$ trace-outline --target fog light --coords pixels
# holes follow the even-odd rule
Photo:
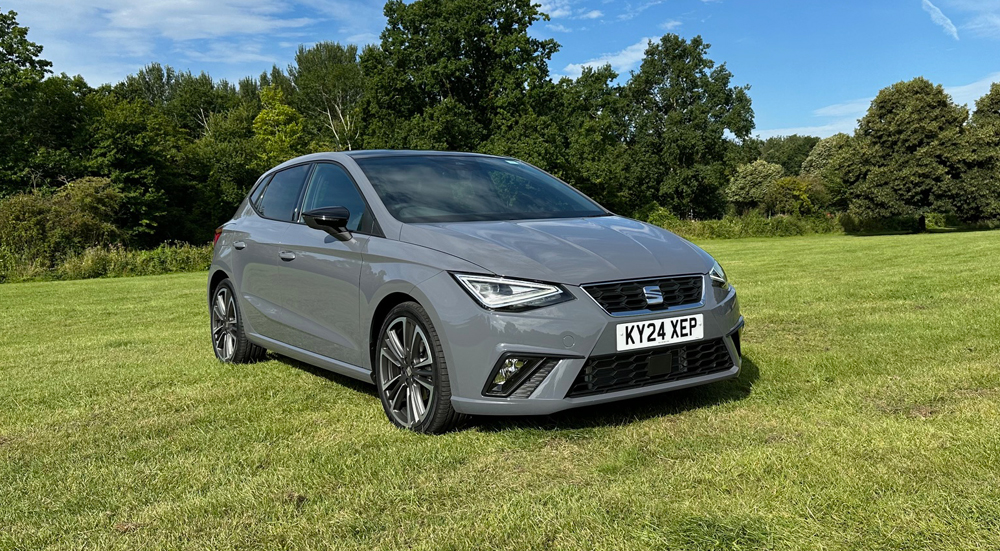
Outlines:
[[[500,396],[509,396],[525,379],[531,375],[546,358],[539,356],[504,355],[494,369],[490,379],[483,391],[485,395]]]
[[[525,360],[518,358],[506,358],[493,381],[494,385],[502,385],[509,380],[514,378],[525,366],[526,364]]]

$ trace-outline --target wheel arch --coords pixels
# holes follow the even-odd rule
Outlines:
[[[210,304],[212,300],[212,295],[214,291],[221,281],[227,279],[231,279],[228,273],[221,269],[216,269],[211,275],[209,281],[209,287],[208,300]]]

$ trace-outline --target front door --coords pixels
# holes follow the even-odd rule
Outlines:
[[[356,366],[362,365],[362,331],[360,327],[360,280],[364,253],[369,238],[366,231],[371,225],[371,215],[355,184],[344,168],[334,163],[317,163],[305,191],[300,212],[305,212],[324,207],[345,206],[351,214],[347,228],[353,232],[352,240],[342,241],[321,230],[313,229],[302,223],[292,224],[283,235],[279,253],[279,265],[283,275],[280,302],[283,308],[283,342],[328,358]]]

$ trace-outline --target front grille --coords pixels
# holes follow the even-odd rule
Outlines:
[[[711,340],[632,352],[592,357],[588,359],[568,392],[567,397],[585,396],[635,388],[721,372],[732,368],[734,364],[724,340],[720,338]]]
[[[616,314],[648,310],[652,311],[663,310],[673,307],[699,303],[702,299],[703,275],[688,276],[583,285],[584,290],[610,314]],[[662,305],[648,305],[643,289],[648,286],[658,286],[663,297]]]

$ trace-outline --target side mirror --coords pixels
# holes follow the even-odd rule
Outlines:
[[[337,239],[343,241],[349,241],[352,237],[352,233],[346,228],[350,217],[350,213],[348,209],[344,207],[338,206],[336,207],[326,207],[310,211],[302,214],[302,218],[309,227],[316,229],[325,231]]]

